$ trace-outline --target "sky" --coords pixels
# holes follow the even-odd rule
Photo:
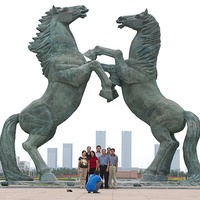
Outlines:
[[[0,90],[1,95],[0,106],[0,129],[2,129],[4,123],[7,118],[15,113],[19,113],[29,104],[34,100],[40,98],[43,94],[47,86],[47,80],[42,74],[42,69],[39,62],[34,54],[28,48],[29,43],[36,34],[39,20],[45,13],[51,9],[52,5],[63,7],[81,5],[85,5],[89,10],[86,18],[77,20],[71,24],[70,28],[76,40],[79,50],[83,53],[97,45],[115,49],[120,49],[123,53],[126,60],[128,57],[129,47],[136,32],[128,28],[117,29],[116,19],[120,16],[137,14],[142,12],[147,8],[149,13],[153,15],[159,23],[161,30],[161,48],[158,57],[157,65],[158,75],[157,83],[163,95],[179,104],[185,110],[191,111],[200,117],[200,97],[199,93],[200,83],[199,73],[200,75],[200,53],[199,49],[200,45],[199,7],[198,0],[189,1],[187,0],[170,0],[166,1],[154,0],[125,0],[121,1],[111,0],[34,0],[29,1],[21,0],[16,1],[12,0],[8,0],[1,3],[0,21],[1,23],[0,40],[1,48],[1,67]],[[120,97],[109,103],[103,98],[98,95],[101,88],[101,84],[97,75],[93,72],[89,81],[79,108],[75,111],[71,117],[58,127],[57,131],[53,139],[48,142],[38,149],[46,162],[47,160],[47,148],[58,148],[58,165],[62,168],[62,143],[73,143],[73,167],[77,167],[78,159],[82,152],[89,144],[95,151],[95,132],[98,130],[106,131],[106,146],[114,147],[121,163],[121,131],[132,131],[132,167],[140,167],[145,168],[149,166],[154,157],[154,144],[159,143],[154,139],[149,126],[135,116],[126,106],[122,96],[120,87],[116,87]],[[30,161],[32,167],[34,165],[28,154],[22,147],[22,143],[26,140],[28,136],[18,125],[17,129],[15,146],[16,148],[16,155],[20,156],[20,160]],[[182,149],[183,142],[186,132],[186,127],[183,131],[175,135],[180,144],[181,156],[181,169],[186,172],[186,168],[183,160]],[[102,56],[97,59],[103,63],[113,64],[115,60]],[[200,153],[200,145],[198,145],[198,153]]]

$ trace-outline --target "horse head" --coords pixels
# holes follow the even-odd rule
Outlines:
[[[34,41],[29,43],[31,44],[28,47],[31,52],[37,53],[37,57],[40,62],[43,69],[43,73],[47,78],[48,76],[49,70],[49,66],[52,58],[54,54],[58,52],[57,47],[58,49],[58,43],[60,50],[62,45],[62,48],[67,49],[67,46],[72,47],[74,47],[78,51],[76,43],[74,38],[70,30],[69,29],[69,24],[70,24],[77,19],[86,17],[86,13],[89,11],[86,7],[82,5],[83,6],[63,7],[57,7],[53,6],[49,11],[45,12],[46,15],[42,17],[39,21],[42,23],[38,25],[37,29],[39,32],[36,37],[33,38]]]
[[[58,15],[58,20],[64,24],[69,24],[71,23],[80,17],[81,18],[82,18],[86,17],[86,13],[89,11],[85,6],[81,5],[82,6],[65,7],[62,8],[53,6],[50,12],[54,13],[52,14]]]
[[[143,28],[145,23],[145,21],[148,15],[148,12],[146,8],[145,12],[143,12],[139,14],[126,16],[122,16],[118,18],[116,22],[119,24],[118,28],[122,28],[126,26],[127,27],[131,28],[135,30],[139,30]]]

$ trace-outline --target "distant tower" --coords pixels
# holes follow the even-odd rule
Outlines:
[[[174,155],[170,168],[172,170],[179,170],[180,172],[180,149],[177,149]],[[154,155],[156,155],[158,151],[160,145],[159,144],[155,144],[154,149]]]
[[[180,149],[177,149],[174,155],[171,165],[171,170],[176,170],[180,171]]]
[[[99,145],[101,145],[101,149],[105,149],[106,147],[106,131],[96,131],[96,146]]]
[[[55,168],[56,170],[57,166],[57,148],[48,148],[47,151],[47,163],[48,167],[53,168]]]
[[[72,166],[72,160],[73,148],[73,144],[71,143],[64,143],[63,146],[63,168],[70,168],[71,170]]]
[[[124,169],[127,168],[131,168],[132,158],[132,132],[130,131],[122,131],[122,151],[121,155],[122,161],[122,166],[120,166]]]

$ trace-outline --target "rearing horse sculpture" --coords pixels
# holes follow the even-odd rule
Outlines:
[[[136,15],[119,17],[117,21],[119,24],[119,28],[128,27],[138,32],[131,43],[128,60],[124,60],[122,52],[119,50],[114,50],[98,46],[93,49],[86,52],[85,55],[94,61],[97,57],[97,55],[105,55],[113,57],[115,60],[115,65],[110,65],[102,64],[103,69],[111,74],[110,78],[115,85],[121,86],[124,99],[125,102],[129,108],[136,116],[149,125],[154,136],[160,142],[160,147],[155,158],[142,177],[142,181],[166,180],[169,172],[172,159],[179,143],[175,138],[174,134],[181,131],[185,126],[186,122],[188,127],[186,136],[184,142],[183,150],[185,163],[188,169],[188,181],[200,181],[200,167],[197,154],[196,149],[200,134],[200,122],[197,116],[190,112],[185,111],[176,103],[164,97],[157,86],[157,68],[156,70],[157,57],[160,47],[160,28],[158,23],[152,15],[148,14],[147,9],[146,11]]]
[[[89,10],[84,6],[65,7],[63,8],[53,6],[53,8],[49,11],[40,20],[41,23],[38,27],[39,32],[33,42],[31,42],[29,48],[32,52],[36,53],[43,69],[43,73],[48,80],[48,85],[46,90],[42,97],[34,101],[30,104],[18,114],[13,115],[6,120],[2,132],[0,140],[0,158],[5,176],[7,181],[22,180],[33,180],[32,178],[21,173],[17,166],[14,143],[15,139],[16,126],[18,122],[21,128],[27,133],[29,134],[28,139],[23,144],[23,148],[28,152],[34,163],[37,171],[40,175],[40,180],[45,181],[52,181],[56,180],[55,176],[51,173],[49,168],[44,161],[37,149],[42,145],[51,139],[52,139],[56,131],[57,126],[69,118],[79,106],[92,71],[95,71],[99,77],[103,88],[100,93],[100,95],[109,101],[113,100],[113,93],[116,98],[116,91],[112,89],[112,83],[102,68],[99,62],[95,61],[87,63],[84,57],[79,51],[76,42],[72,33],[70,30],[69,25],[79,17],[84,18]]]

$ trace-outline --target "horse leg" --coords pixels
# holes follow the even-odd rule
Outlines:
[[[84,54],[84,55],[92,60],[96,60],[97,56],[100,55],[105,55],[111,57],[115,59],[116,69],[118,65],[119,66],[121,67],[125,66],[127,67],[126,63],[123,57],[123,53],[119,50],[115,50],[99,46],[96,46],[94,49],[90,50],[89,50],[85,53]]]
[[[102,90],[100,92],[100,96],[104,97],[105,98],[109,101],[111,101],[118,96],[116,91],[112,89],[112,81],[109,79],[98,61],[94,61],[87,63],[76,68],[75,67],[66,69],[58,72],[54,72],[52,75],[52,81],[57,81],[66,83],[71,85],[75,87],[79,87],[81,84],[85,84],[89,80],[91,72],[94,71],[96,72],[101,81]]]
[[[162,181],[167,180],[167,174],[169,174],[170,170],[171,161],[172,161],[174,154],[179,145],[178,141],[173,137],[172,136],[169,130],[165,128],[158,126],[154,126],[156,127],[151,127],[152,132],[155,138],[160,142],[160,146],[158,151],[153,161],[149,167],[147,169],[141,180],[144,181],[154,180],[158,181]]]
[[[114,86],[111,80],[108,78],[101,65],[98,61],[92,61],[91,64],[93,65],[91,65],[91,69],[96,72],[96,73],[99,77],[101,81],[102,86],[102,90],[100,92],[100,96],[105,97],[103,98],[107,98],[108,102],[113,100],[114,99],[118,97],[118,94],[114,87]],[[89,64],[90,66],[90,63],[88,63]],[[111,94],[110,92],[111,89]]]
[[[92,60],[94,60],[96,59],[98,55],[104,55],[109,56],[115,59],[115,70],[112,71],[114,72],[113,76],[117,76],[114,74],[117,73],[118,78],[123,82],[127,83],[125,84],[130,84],[138,82],[141,82],[141,80],[146,80],[146,76],[144,75],[140,72],[135,69],[134,68],[134,64],[135,66],[134,60],[130,60],[130,58],[128,61],[131,66],[132,67],[129,67],[123,57],[123,53],[119,50],[115,50],[98,46],[97,45],[94,49],[90,50],[87,51],[84,55]],[[107,68],[105,65],[103,68]],[[116,85],[121,85],[120,83]]]
[[[99,46],[94,47],[96,48],[87,51],[84,55],[92,60],[96,60],[97,56],[100,55],[105,55],[111,57],[115,59],[115,65],[111,65],[101,64],[103,69],[110,74],[110,79],[112,80],[113,84],[121,86],[121,82],[119,78],[119,77],[123,79],[120,75],[120,73],[118,77],[118,75],[117,68],[119,72],[121,67],[125,66],[126,68],[126,63],[123,57],[123,55],[121,51],[119,50],[115,50]]]
[[[104,71],[109,73],[110,75],[109,79],[112,81],[113,85],[114,88],[116,85],[121,86],[121,82],[117,74],[116,70],[116,66],[114,65],[105,64],[101,63],[101,65]]]
[[[48,138],[46,135],[48,134],[49,136],[48,130],[49,132],[48,127],[42,127],[42,128],[34,130],[30,133],[28,139],[23,144],[23,148],[28,152],[34,163],[36,167],[37,172],[40,174],[40,181],[55,181],[57,180],[53,173],[52,174],[50,169],[45,162],[41,156],[37,148],[39,147],[52,138],[55,132],[55,129],[50,131],[53,132],[49,134],[52,136]]]
[[[119,50],[115,50],[99,46],[97,46],[93,49],[91,49],[84,53],[84,55],[92,60],[96,60],[97,58],[97,56],[101,55],[105,55],[111,57],[116,58],[116,57],[118,53],[118,52],[122,52]]]

